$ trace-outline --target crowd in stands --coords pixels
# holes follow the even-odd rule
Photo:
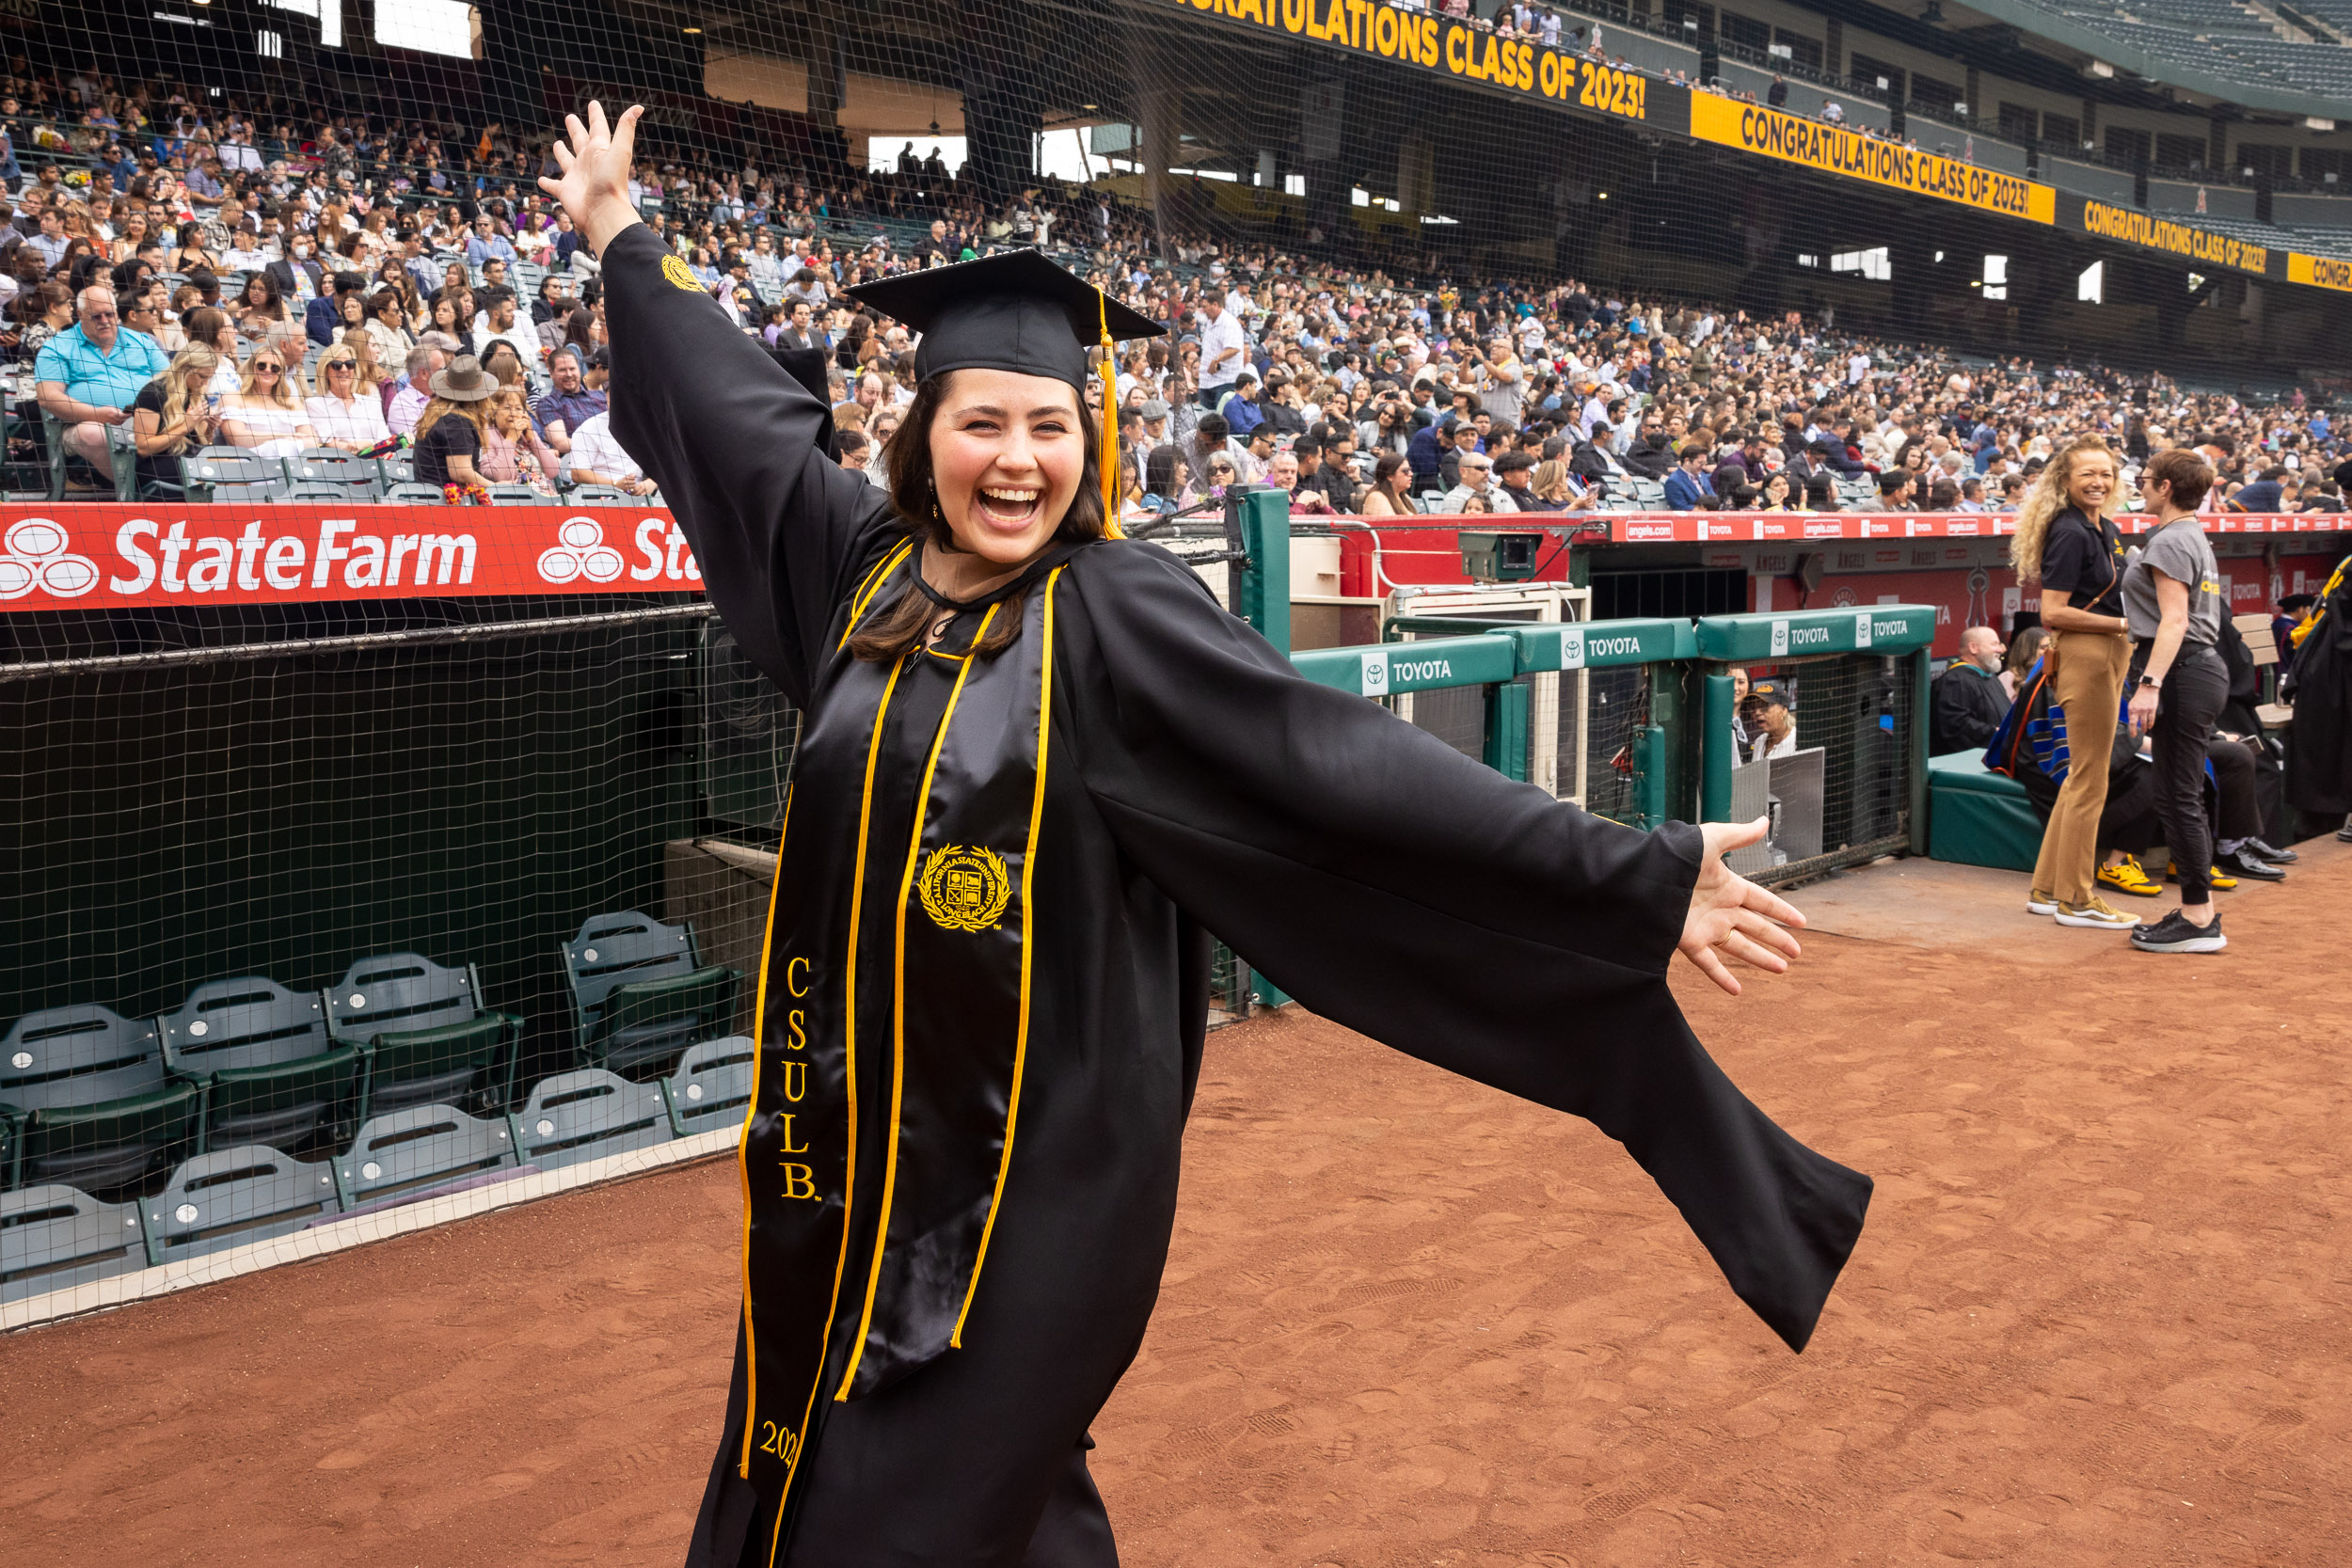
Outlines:
[[[2013,357],[1991,362],[1839,330],[1832,312],[1772,317],[1571,281],[1453,280],[1178,231],[1099,190],[1047,182],[995,203],[909,146],[895,168],[825,178],[797,167],[722,166],[708,148],[643,165],[636,193],[650,223],[723,309],[771,345],[825,351],[842,445],[874,478],[913,386],[913,344],[903,328],[856,309],[843,290],[886,273],[1037,244],[1171,329],[1125,352],[1119,367],[1130,509],[1166,514],[1213,501],[1230,483],[1280,483],[1298,510],[1374,515],[1643,508],[1984,513],[2010,508],[2058,440],[2087,429],[2109,436],[2129,479],[2153,452],[2195,444],[2222,475],[2212,504],[2265,513],[2344,511],[2352,432],[2300,390],[2261,404],[2147,376]],[[110,448],[136,447],[143,479],[168,484],[174,461],[215,443],[275,454],[416,442],[416,478],[432,483],[652,488],[603,419],[611,388],[596,263],[534,177],[552,170],[543,140],[440,123],[221,107],[91,72],[0,83],[0,170],[13,211],[0,236],[1,344],[73,453],[102,472]],[[71,144],[25,161],[14,140],[25,123],[75,125]]]

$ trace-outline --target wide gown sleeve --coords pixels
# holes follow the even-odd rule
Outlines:
[[[1665,984],[1702,852],[1698,830],[1677,823],[1646,834],[1613,824],[1485,768],[1366,700],[1306,681],[1254,631],[1218,608],[1188,568],[1152,546],[1123,543],[1081,552],[1073,572],[1086,628],[1063,666],[1080,692],[1085,732],[1073,737],[1090,794],[1122,852],[1171,898],[1309,1008],[1433,1064],[1592,1121],[1623,1144],[1683,1214],[1739,1295],[1794,1349],[1802,1349],[1859,1233],[1871,1181],[1798,1144],[1735,1088],[1695,1038]]]
[[[613,357],[612,420],[614,435],[655,482],[687,534],[713,603],[749,657],[796,703],[805,706],[826,629],[889,513],[885,493],[829,460],[818,441],[828,411],[735,325],[707,294],[664,275],[668,253],[648,228],[633,224],[606,245],[602,272]]]

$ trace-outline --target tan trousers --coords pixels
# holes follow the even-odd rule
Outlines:
[[[2108,762],[2132,642],[2122,634],[2053,633],[2045,643],[2044,659],[2056,657],[2053,677],[2055,700],[2065,710],[2070,766],[2042,841],[2032,886],[2072,905],[2085,904],[2094,894],[2099,823],[2107,793]]]

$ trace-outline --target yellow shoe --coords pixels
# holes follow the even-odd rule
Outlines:
[[[2238,879],[2223,874],[2217,867],[2209,872],[2208,882],[2209,888],[2215,891],[2234,891],[2239,885]],[[2178,882],[2178,867],[2176,863],[2168,862],[2167,880]]]
[[[2149,879],[2139,862],[2134,857],[2127,856],[2117,865],[2100,867],[2096,874],[2096,882],[2100,887],[2112,890],[2130,896],[2148,897],[2160,896],[2160,885]]]

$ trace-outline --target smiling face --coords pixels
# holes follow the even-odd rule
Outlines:
[[[2103,511],[2116,489],[2117,478],[2115,461],[2104,451],[2087,451],[2076,455],[2071,463],[2066,486],[2067,499],[2087,515],[2095,516]]]
[[[1075,391],[1060,380],[993,370],[969,369],[950,372],[930,428],[929,448],[939,504],[958,548],[1001,566],[1017,565],[1038,553],[1051,538],[1075,497],[1085,470],[1086,440]]]

